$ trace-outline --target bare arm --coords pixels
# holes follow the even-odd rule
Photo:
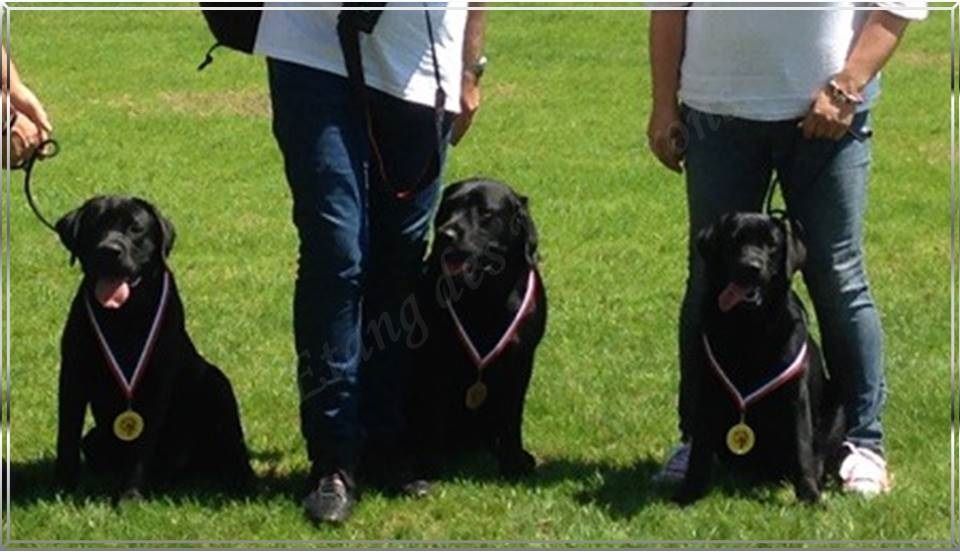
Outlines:
[[[482,10],[470,10],[468,14],[465,30],[465,35],[463,49],[463,63],[464,71],[469,71],[469,68],[481,57],[484,45],[486,25],[486,11]],[[484,7],[484,2],[470,2],[470,7]]]
[[[886,11],[872,11],[863,27],[846,61],[844,68],[833,79],[838,89],[848,96],[857,97],[866,86],[884,66],[893,54],[909,22],[905,19]],[[831,95],[828,87],[824,87],[819,93],[802,124],[804,136],[808,138],[826,138],[837,140],[843,137],[851,125],[855,111],[855,106],[850,104],[839,104]]]
[[[451,143],[455,145],[462,139],[471,125],[474,116],[479,107],[481,98],[479,84],[479,77],[473,68],[480,59],[484,48],[486,25],[486,11],[481,9],[471,9],[468,14],[466,23],[462,57],[463,65],[461,84],[461,112],[455,120],[453,124]],[[470,2],[470,7],[482,7],[484,2]]]
[[[680,84],[680,71],[685,41],[686,11],[660,10],[651,12],[649,42],[653,103],[647,131],[649,148],[665,167],[676,172],[681,172],[682,149],[678,138],[682,128],[679,107],[678,93]]]
[[[845,90],[858,93],[876,76],[893,54],[907,26],[909,21],[886,11],[874,11],[870,15],[849,55],[844,68],[836,77],[837,83]],[[849,85],[849,89],[843,87]]]
[[[0,66],[0,75],[2,75],[3,91],[9,93],[10,90],[15,89],[22,85],[18,71],[11,58],[8,60],[8,55],[4,46],[0,46],[0,62],[3,62]],[[10,73],[8,81],[8,62],[9,60],[9,71]]]
[[[680,70],[685,40],[685,31],[686,11],[653,11],[651,15],[649,38],[649,47],[654,108],[676,108],[680,81]]]

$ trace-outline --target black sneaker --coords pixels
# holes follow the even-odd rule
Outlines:
[[[432,489],[432,483],[426,479],[406,478],[407,479],[399,484],[399,491],[401,495],[416,499],[426,498],[430,493]]]
[[[305,497],[302,503],[307,515],[312,519],[318,522],[324,522],[337,524],[345,522],[350,516],[356,501],[355,494],[346,481],[344,476],[338,471],[320,478],[317,488]]]

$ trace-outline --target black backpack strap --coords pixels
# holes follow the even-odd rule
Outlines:
[[[442,128],[445,111],[446,97],[446,93],[442,85],[440,69],[437,56],[433,27],[429,9],[425,9],[424,13],[426,21],[426,26],[430,43],[431,53],[436,87],[434,109],[435,124],[437,137],[438,157],[437,161],[439,164],[439,159],[441,154],[439,150],[443,145],[443,132]]]
[[[369,116],[369,105],[360,49],[359,40],[360,29],[354,23],[353,18],[349,17],[347,12],[342,11],[338,17],[337,32],[345,64],[348,80],[352,90],[352,100],[359,113],[366,120]]]

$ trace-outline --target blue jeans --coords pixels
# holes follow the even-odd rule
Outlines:
[[[689,219],[688,276],[685,296],[681,307],[679,340],[681,373],[679,408],[681,433],[686,437],[691,436],[693,413],[697,402],[696,373],[705,366],[700,341],[700,303],[705,289],[703,262],[695,248],[695,235],[727,211],[760,211],[773,170],[778,174],[787,210],[803,226],[808,254],[803,273],[819,323],[827,367],[843,389],[848,441],[882,453],[883,434],[880,417],[886,395],[883,360],[883,336],[879,317],[868,286],[863,249],[863,221],[866,209],[870,150],[870,140],[860,141],[849,135],[839,141],[803,139],[794,121],[761,122],[714,115],[684,108],[688,147],[685,162]],[[863,128],[869,120],[869,111],[857,114],[852,128]]]
[[[402,404],[406,353],[422,339],[422,323],[412,298],[413,285],[420,274],[430,220],[438,195],[440,176],[408,198],[400,199],[385,185],[371,160],[366,129],[351,102],[349,81],[334,74],[274,59],[267,59],[273,111],[273,131],[283,156],[286,176],[293,198],[293,220],[299,235],[299,254],[293,310],[294,336],[298,359],[301,430],[315,471],[355,470],[363,444],[390,444],[403,429]],[[390,117],[388,127],[405,129],[404,133],[377,136],[380,150],[394,152],[396,163],[421,163],[436,147],[436,139],[426,132],[418,134],[414,127],[435,132],[435,128],[405,123],[414,115],[412,104],[371,90],[370,102],[383,102]]]

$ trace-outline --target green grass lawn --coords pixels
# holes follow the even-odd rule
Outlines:
[[[685,274],[685,204],[682,179],[659,167],[646,148],[645,127],[649,111],[646,12],[496,12],[489,19],[485,100],[471,135],[453,153],[447,181],[480,173],[506,179],[530,197],[541,235],[544,278],[551,297],[551,319],[527,401],[526,442],[542,463],[535,477],[520,483],[500,482],[487,458],[460,467],[426,500],[416,502],[367,492],[349,525],[317,528],[305,519],[297,502],[307,463],[299,429],[290,313],[296,248],[288,191],[271,131],[263,61],[222,51],[204,73],[195,70],[211,40],[196,12],[13,12],[13,52],[22,72],[49,108],[63,152],[36,171],[36,194],[46,212],[56,217],[95,193],[137,194],[154,201],[177,225],[178,239],[171,261],[188,308],[188,329],[203,354],[232,378],[263,492],[243,500],[185,490],[117,509],[89,481],[74,495],[59,496],[52,489],[60,331],[80,273],[56,238],[34,220],[14,176],[11,236],[12,492],[9,537],[15,540],[596,540],[946,540],[950,538],[950,260],[949,13],[939,12],[911,28],[884,76],[884,97],[875,111],[875,150],[868,229],[869,269],[884,326],[890,392],[885,422],[896,491],[870,502],[828,491],[823,508],[798,506],[788,485],[750,490],[727,480],[694,507],[680,510],[647,481],[676,438],[676,320]]]

